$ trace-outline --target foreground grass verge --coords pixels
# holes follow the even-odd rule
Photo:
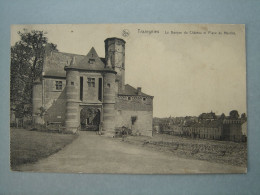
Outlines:
[[[16,171],[16,167],[23,164],[36,162],[40,159],[45,158],[57,152],[73,141],[78,135],[66,134],[53,133],[43,132],[31,131],[23,129],[17,129],[11,128],[10,133],[10,153],[11,169]]]

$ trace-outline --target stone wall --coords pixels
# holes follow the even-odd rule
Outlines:
[[[153,115],[152,111],[141,111],[121,110],[117,110],[116,113],[115,121],[116,123],[116,128],[122,127],[124,126],[130,129],[132,129],[132,133],[135,134],[139,135],[152,136],[152,121]],[[133,122],[132,123],[132,118],[135,118],[135,121]]]
[[[46,108],[47,113],[44,118],[45,118],[45,122],[60,122],[63,126],[65,121],[66,103],[66,96],[65,92],[66,84],[66,80],[64,79],[56,78],[58,79],[52,78],[45,78],[43,81],[43,86],[44,92],[43,90],[44,96],[43,103],[45,110]],[[62,83],[62,88],[59,90],[56,89],[56,81],[61,81]]]
[[[116,123],[116,127],[120,127],[124,126],[130,129],[132,129],[133,134],[139,134],[148,136],[152,136],[152,130],[153,110],[152,97],[132,96],[119,96],[116,100]]]
[[[120,96],[116,98],[116,110],[123,110],[140,111],[152,111],[153,109],[153,99],[152,97],[136,96]]]
[[[101,73],[92,73],[80,72],[80,77],[83,77],[83,102],[92,103],[100,103],[100,101],[98,99],[99,80],[100,77],[103,80]],[[93,87],[92,83],[88,84],[88,78],[93,79],[95,79],[95,83]]]

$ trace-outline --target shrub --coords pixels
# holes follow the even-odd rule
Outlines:
[[[32,126],[31,130],[36,131],[46,131],[47,130],[46,125],[42,124],[36,124],[32,125]]]
[[[15,122],[11,122],[10,125],[10,127],[17,127],[17,123]]]
[[[32,121],[30,120],[26,121],[23,123],[23,128],[28,129],[28,128],[32,128]]]
[[[130,135],[132,135],[132,130],[128,128],[123,126],[123,127],[116,128],[115,133],[115,137],[122,137],[123,134]]]

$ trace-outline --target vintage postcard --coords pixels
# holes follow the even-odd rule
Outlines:
[[[223,173],[247,173],[247,125],[246,102],[246,71],[245,26],[241,24],[97,24],[81,24],[51,25],[11,25],[10,106],[10,166],[13,171],[75,173],[166,174]]]

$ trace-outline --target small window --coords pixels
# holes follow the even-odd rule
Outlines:
[[[131,97],[128,97],[128,100],[131,100]]]
[[[146,98],[143,98],[143,101],[146,101]]]
[[[137,119],[137,116],[131,116],[131,121],[133,126],[136,121]]]
[[[89,63],[92,64],[94,64],[95,60],[96,59],[89,59]]]
[[[62,81],[56,81],[56,90],[62,90]]]
[[[110,83],[107,83],[107,87],[110,88]]]
[[[87,83],[88,81],[88,87],[95,87],[95,78],[88,78]]]
[[[71,85],[74,85],[74,82],[71,82]]]
[[[82,102],[83,98],[83,77],[80,77],[80,99]]]

